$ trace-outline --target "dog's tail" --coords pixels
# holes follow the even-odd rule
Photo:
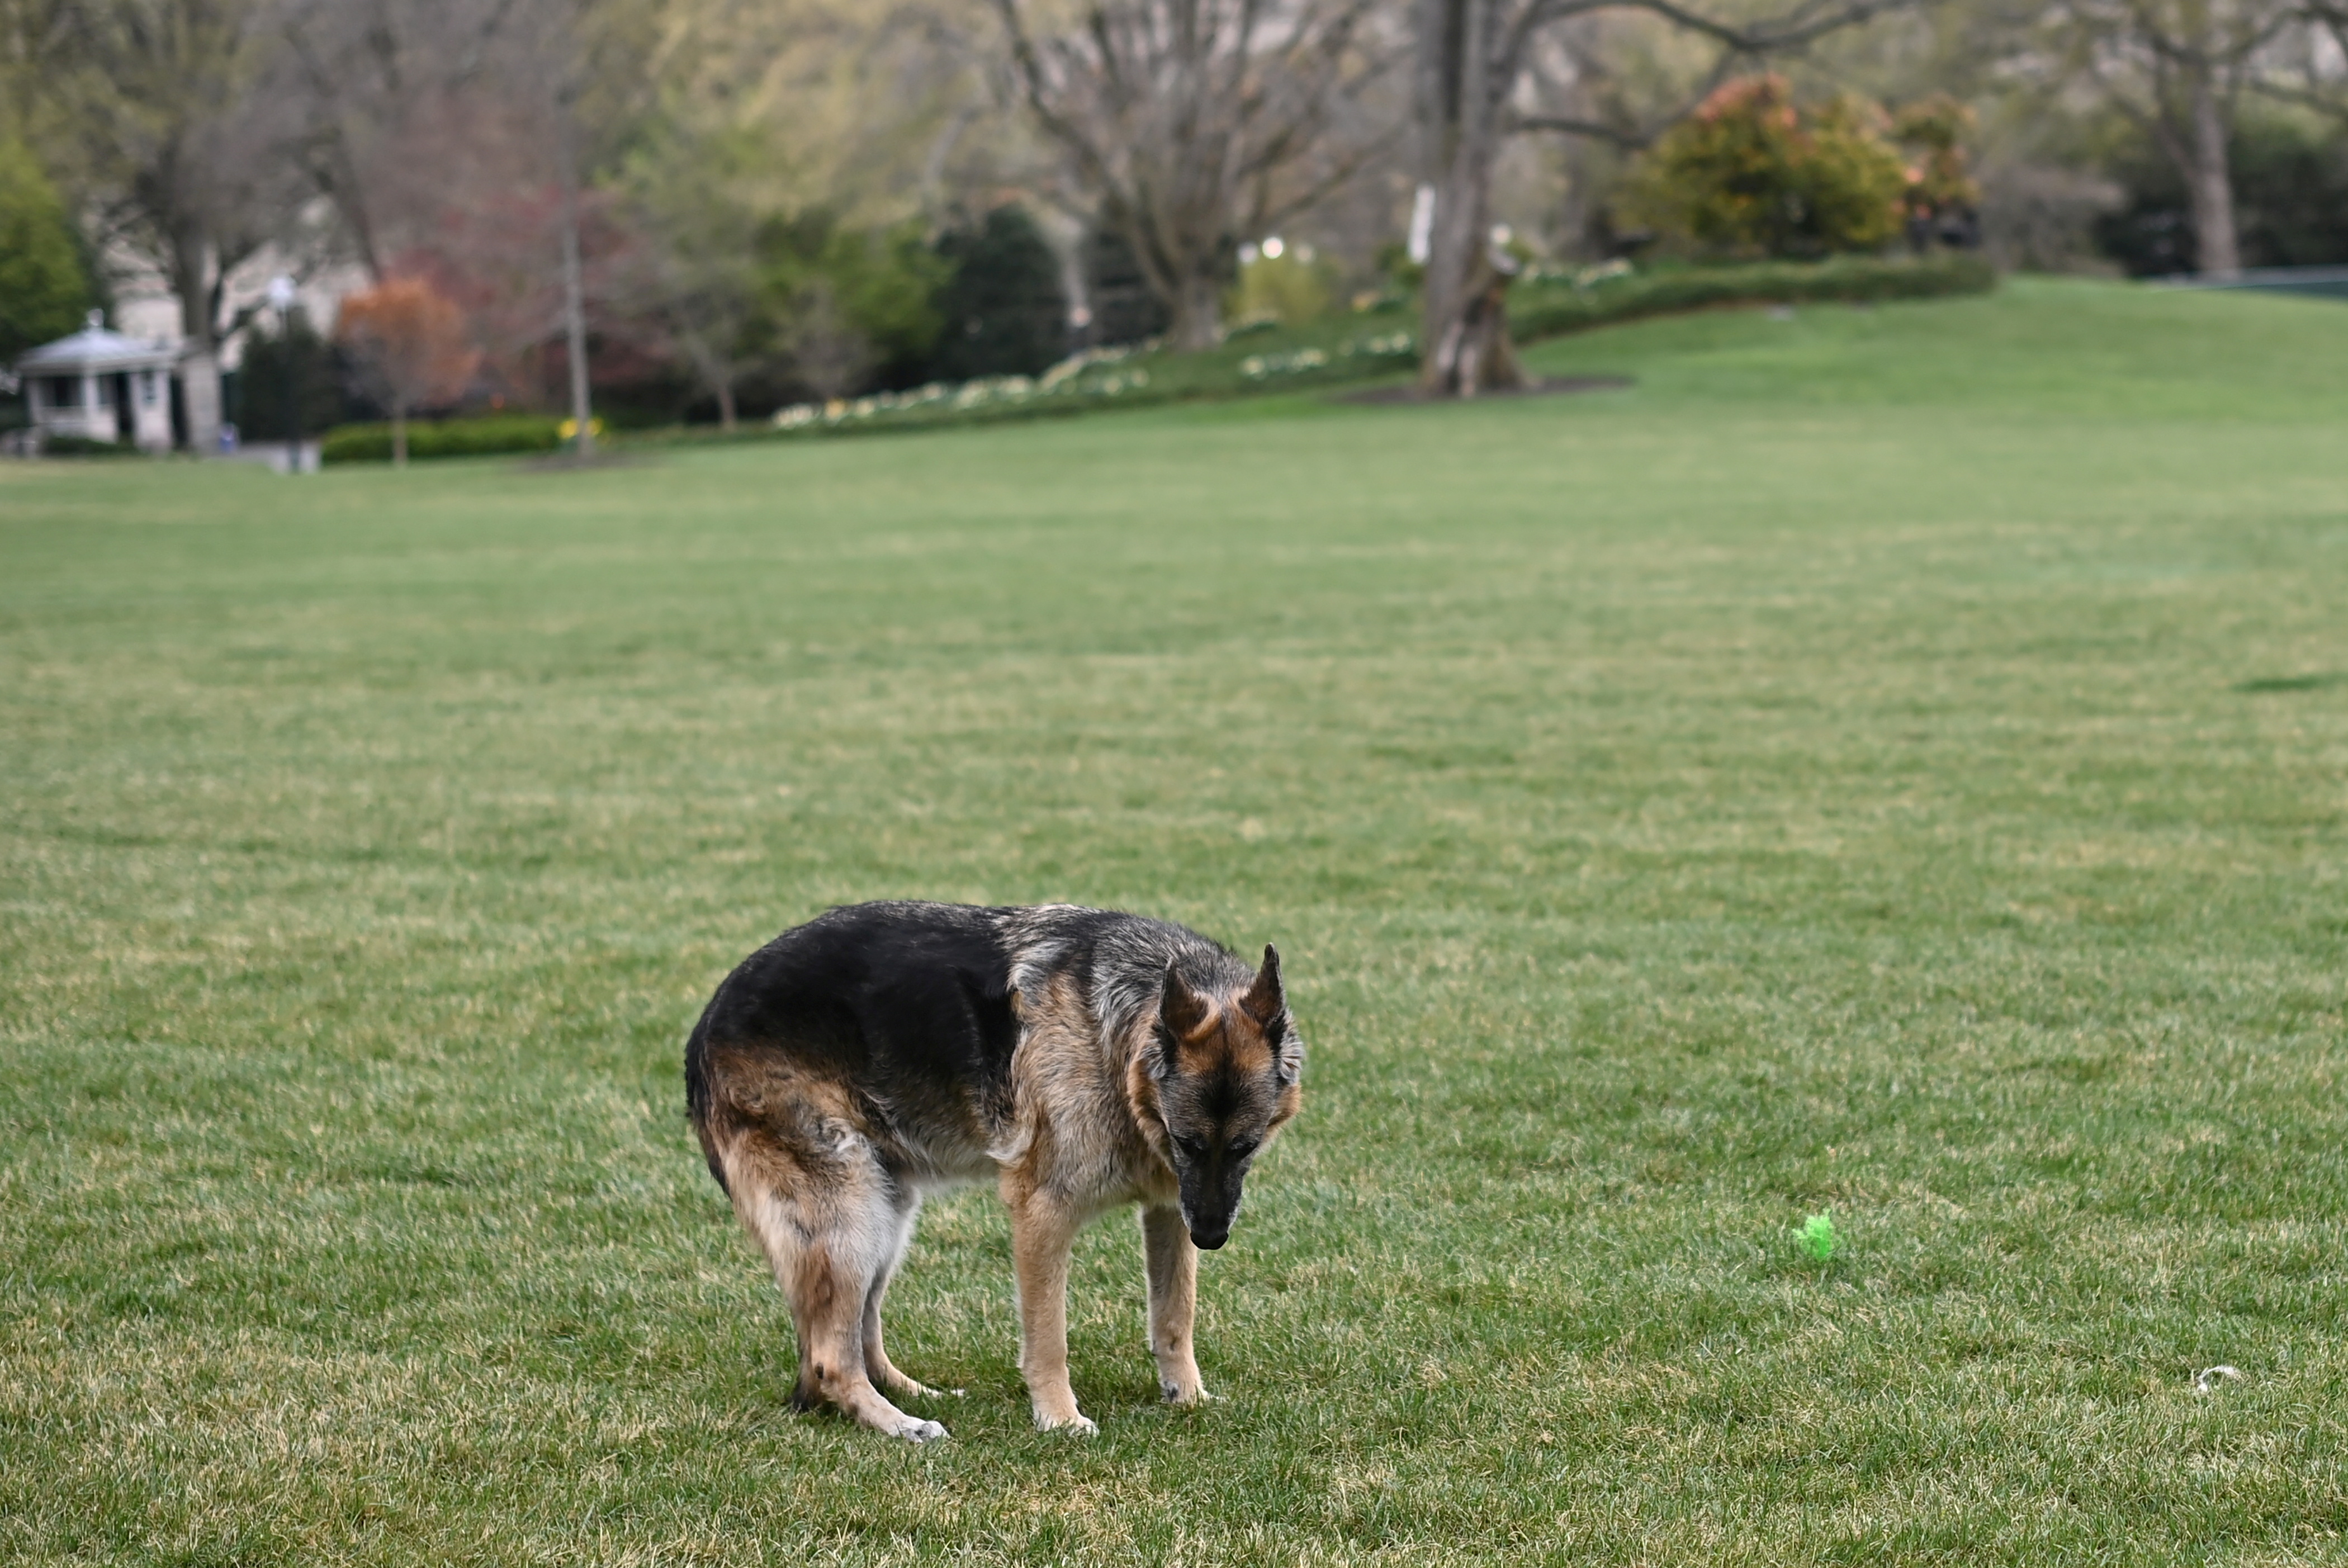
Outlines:
[[[722,984],[698,1019],[687,1040],[685,1062],[686,1112],[702,1147],[708,1168],[723,1191],[731,1196],[730,1185],[716,1149],[709,1121],[713,1106],[707,1058],[707,1039],[712,1016],[724,992]]]

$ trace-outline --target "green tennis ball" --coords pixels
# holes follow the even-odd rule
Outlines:
[[[1838,1234],[1830,1214],[1818,1213],[1807,1218],[1797,1233],[1805,1248],[1813,1258],[1824,1263],[1831,1258],[1838,1245]]]

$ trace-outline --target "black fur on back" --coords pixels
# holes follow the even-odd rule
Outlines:
[[[1011,1114],[1011,1059],[1018,1040],[1014,991],[1040,988],[1059,975],[1073,979],[1104,1039],[1118,1038],[1158,1003],[1169,963],[1202,991],[1246,985],[1251,971],[1219,945],[1184,927],[1134,915],[1065,905],[989,907],[884,901],[839,907],[781,934],[747,959],[722,982],[690,1036],[685,1062],[688,1114],[699,1127],[712,1111],[709,1054],[719,1047],[777,1052],[853,1087],[873,1123],[917,1148],[947,1128],[999,1128]],[[726,1181],[712,1152],[710,1167],[722,1187]]]

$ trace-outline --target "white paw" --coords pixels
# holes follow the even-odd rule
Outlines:
[[[1218,1398],[1200,1386],[1186,1390],[1174,1384],[1161,1382],[1161,1393],[1167,1402],[1179,1407],[1190,1408],[1215,1401]]]
[[[1097,1436],[1099,1430],[1097,1423],[1078,1413],[1066,1418],[1053,1418],[1039,1411],[1035,1418],[1038,1430],[1066,1432],[1073,1435],[1086,1437]]]
[[[896,1429],[894,1435],[916,1443],[923,1443],[945,1439],[949,1435],[947,1429],[939,1422],[924,1419],[910,1419]]]

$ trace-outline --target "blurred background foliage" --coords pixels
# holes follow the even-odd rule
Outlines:
[[[186,340],[220,348],[234,418],[251,429],[377,412],[301,334],[332,337],[332,300],[393,277],[422,278],[462,312],[481,363],[459,406],[475,411],[560,411],[576,312],[597,407],[620,426],[757,418],[782,405],[1038,370],[1076,351],[1199,332],[1201,290],[1221,324],[1302,324],[1413,296],[1425,276],[1406,244],[1424,178],[1420,14],[1395,0],[1329,0],[1212,16],[1187,57],[1152,22],[1173,0],[1104,0],[1090,10],[1018,0],[0,0],[0,356],[70,331],[93,304],[171,299]],[[2348,57],[2336,9],[2307,0],[2109,6],[2101,0],[1928,0],[1823,29],[1771,0],[1717,0],[1698,16],[1606,5],[1525,10],[1532,0],[1443,0],[1438,10],[1527,22],[1484,193],[1518,264],[1570,271],[1619,259],[1736,262],[1974,249],[2000,268],[2150,275],[2204,268],[2348,263]],[[275,274],[303,283],[315,324],[293,329],[260,301]],[[577,289],[566,291],[565,246],[581,256]]]
[[[93,302],[93,292],[77,238],[56,189],[30,150],[19,139],[0,138],[0,362],[77,330]]]

